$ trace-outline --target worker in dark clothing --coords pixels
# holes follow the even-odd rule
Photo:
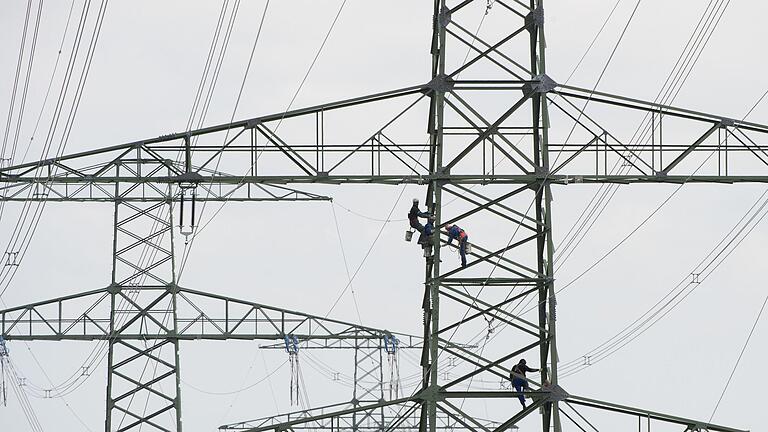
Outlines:
[[[526,372],[537,372],[540,370],[527,367],[525,359],[521,359],[518,364],[512,367],[510,377],[515,391],[521,393],[518,397],[524,409],[526,407],[525,398],[522,391],[529,391],[530,389],[528,382],[525,375]]]
[[[409,211],[408,216],[410,227],[416,230],[421,234],[425,233],[424,232],[424,226],[419,222],[419,218],[426,218],[431,214],[428,212],[421,212],[419,208],[419,202],[418,198],[413,198],[413,205]]]
[[[450,245],[455,238],[458,242],[459,252],[461,259],[462,267],[466,267],[466,251],[468,236],[464,230],[455,225],[446,225],[445,227],[448,237],[448,244]]]
[[[429,215],[427,219],[427,223],[424,225],[424,229],[417,242],[426,248],[432,245],[430,240],[431,236],[434,232],[434,223],[435,219],[433,215]]]

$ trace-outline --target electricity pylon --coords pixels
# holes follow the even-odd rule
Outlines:
[[[465,429],[500,432],[538,411],[543,431],[563,430],[562,414],[579,427],[587,421],[575,408],[615,412],[642,420],[680,425],[690,431],[739,431],[729,427],[578,396],[561,388],[557,375],[556,308],[551,201],[554,185],[566,190],[574,184],[637,183],[707,183],[768,182],[765,138],[768,126],[565,85],[546,74],[543,0],[495,0],[494,15],[508,24],[492,43],[475,36],[465,24],[471,5],[487,6],[479,0],[435,0],[431,49],[432,69],[429,82],[389,91],[28,164],[0,169],[6,200],[103,200],[115,202],[115,268],[127,261],[131,270],[141,276],[155,270],[156,264],[121,258],[131,243],[116,243],[122,234],[139,241],[126,226],[133,216],[121,217],[120,206],[131,206],[128,194],[165,188],[195,189],[233,201],[246,200],[247,190],[285,184],[426,184],[426,202],[439,227],[457,223],[469,231],[472,248],[466,268],[443,254],[446,234],[435,234],[425,263],[424,322],[421,387],[411,395],[337,411],[311,410],[301,418],[249,428],[254,431],[299,429],[321,423],[347,431],[348,427],[334,419],[386,409],[393,420],[384,430],[406,428],[415,414],[419,431],[436,431],[445,416]],[[115,284],[107,290],[113,303],[124,298],[137,314],[132,324],[151,324],[158,343],[178,343],[178,290],[173,283],[172,270],[154,286],[142,282],[137,292],[150,298],[138,304],[123,292],[131,286]],[[477,385],[489,379],[506,380],[516,359],[525,354],[534,355],[541,370],[530,392],[487,389]],[[500,344],[484,345],[479,353],[452,342],[470,340],[495,322],[515,330]],[[327,129],[355,133],[372,117],[370,107],[381,121],[350,144],[326,133]],[[622,120],[647,125],[639,139],[631,140],[618,130]],[[458,359],[457,377],[439,374],[446,355]],[[130,208],[133,213],[170,228],[168,218],[149,218],[151,208]],[[150,312],[165,299],[169,305],[161,311],[171,317],[172,327]],[[493,430],[481,420],[482,406],[493,405]],[[412,120],[427,117],[427,135],[408,128]],[[149,356],[151,360],[167,366],[169,376],[179,376],[174,363]],[[536,319],[524,318],[525,302],[531,300]],[[180,194],[164,195],[159,205],[180,201]],[[531,399],[524,409],[511,411],[519,397]],[[137,386],[157,392],[151,385],[123,374]],[[116,192],[108,199],[88,195],[112,189]],[[112,377],[125,362],[112,361],[109,368]],[[113,313],[106,334],[117,335]],[[19,198],[18,189],[44,191]],[[328,129],[328,113],[342,126]],[[170,162],[179,151],[184,155],[178,165]],[[180,405],[176,399],[171,408],[178,417]],[[554,126],[575,124],[572,132]],[[238,176],[221,174],[226,172],[247,172]],[[116,283],[133,280],[115,276]],[[168,245],[157,253],[168,256]]]

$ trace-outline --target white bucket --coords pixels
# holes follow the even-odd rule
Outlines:
[[[467,241],[465,250],[466,254],[471,254],[472,251],[471,244],[468,242]]]

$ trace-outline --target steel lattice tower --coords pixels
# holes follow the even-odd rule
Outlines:
[[[444,418],[463,429],[500,432],[539,411],[542,430],[563,431],[562,403],[679,425],[689,431],[738,431],[732,428],[578,396],[565,391],[558,383],[552,200],[552,189],[576,183],[707,183],[768,182],[765,138],[768,126],[560,84],[546,71],[543,0],[496,0],[494,8],[509,24],[493,43],[474,36],[464,24],[469,5],[486,2],[435,0],[431,48],[432,68],[430,82],[365,96],[0,169],[4,201],[101,201],[115,203],[114,276],[106,289],[0,312],[4,339],[108,339],[111,346],[106,431],[117,429],[110,416],[119,412],[136,419],[121,431],[150,425],[158,430],[181,430],[178,341],[204,337],[214,339],[280,337],[288,332],[281,325],[260,333],[258,325],[273,321],[260,305],[179,287],[173,278],[172,211],[188,190],[196,190],[197,200],[240,201],[323,198],[281,186],[308,184],[409,184],[426,186],[426,202],[439,227],[456,223],[469,229],[473,251],[465,269],[443,253],[447,238],[443,232],[434,236],[432,250],[425,262],[422,384],[417,392],[402,398],[365,403],[347,409],[306,411],[301,418],[278,419],[245,430],[355,429],[338,420],[349,415],[393,419],[382,430],[415,429],[432,432],[446,427]],[[352,144],[323,139],[327,114],[332,112],[342,123],[370,106],[399,104],[400,108]],[[517,357],[533,354],[541,367],[526,409],[510,410],[519,394],[513,390],[474,389],[473,380],[506,380]],[[516,331],[500,351],[480,353],[455,344],[489,320],[503,323]],[[336,321],[334,330],[316,318],[296,315],[292,332],[316,337],[318,328],[334,337],[352,336],[361,330]],[[626,112],[649,120],[648,140],[626,143],[611,123]],[[153,399],[151,417],[124,407],[121,402],[138,391]],[[156,366],[167,384],[145,379],[130,363],[140,358]],[[578,126],[572,141],[557,143],[550,139],[565,120]],[[534,298],[536,320],[527,320],[511,306],[525,298]],[[427,118],[427,134],[404,131],[401,124],[410,117]],[[479,420],[477,401],[497,404],[492,424]],[[77,308],[70,318],[62,319],[62,306],[86,298],[99,300]],[[439,374],[447,362],[446,355],[456,359],[455,378]],[[153,423],[165,410],[174,413],[175,424]],[[587,113],[580,104],[586,100],[596,109]],[[149,246],[150,257],[140,255],[139,246]],[[494,226],[494,235],[484,234],[482,226]],[[461,202],[461,211],[450,205],[449,198]],[[370,329],[370,338],[381,338],[381,333]],[[464,63],[465,48],[473,52]],[[716,151],[717,163],[707,161]]]

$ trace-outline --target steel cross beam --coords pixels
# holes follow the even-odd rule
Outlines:
[[[178,328],[173,336],[182,341],[209,340],[248,340],[281,341],[288,334],[316,349],[338,349],[358,346],[365,349],[379,349],[385,336],[394,336],[403,342],[404,347],[421,347],[420,337],[373,328],[239,299],[186,288],[171,284],[163,286],[144,285],[143,289],[160,298],[159,303],[176,293]],[[149,307],[141,306],[136,299],[137,289],[132,284],[130,289],[122,290],[112,286],[54,299],[0,310],[0,336],[9,341],[97,341],[110,339],[128,341],[159,340],[166,338],[166,334],[151,333],[146,330],[151,325],[161,326],[166,310],[160,303]],[[113,295],[120,308],[114,312],[122,317],[115,322],[116,330],[110,331],[112,320],[110,309]],[[282,349],[282,344],[274,346]]]
[[[182,430],[179,355],[179,342],[193,340],[281,340],[287,335],[331,345],[344,343],[363,344],[394,336],[413,343],[414,337],[227,297],[180,287],[175,280],[172,210],[169,202],[115,201],[112,284],[104,288],[0,311],[0,333],[5,340],[104,341],[108,347],[107,388],[105,430]]]
[[[580,183],[707,183],[768,182],[768,126],[560,84],[548,76],[545,66],[543,0],[496,0],[493,14],[503,14],[511,29],[491,42],[472,34],[464,23],[470,8],[487,6],[481,0],[434,0],[431,81],[385,92],[39,161],[0,169],[0,201],[103,201],[115,203],[114,276],[109,292],[110,310],[107,334],[117,336],[122,353],[110,352],[110,411],[124,413],[128,421],[172,430],[180,428],[178,391],[169,391],[157,411],[138,414],[119,404],[134,395],[113,390],[112,383],[129,375],[112,373],[139,360],[158,363],[160,377],[178,377],[178,360],[163,347],[177,348],[185,323],[177,311],[184,291],[174,283],[171,208],[194,189],[197,200],[252,201],[263,199],[321,199],[325,197],[287,188],[292,184],[426,184],[427,202],[439,228],[453,222],[468,230],[472,248],[465,268],[445,254],[446,234],[432,236],[425,268],[423,378],[421,389],[412,396],[271,425],[266,429],[289,430],[308,422],[391,406],[399,420],[418,412],[420,431],[437,431],[440,415],[446,415],[469,430],[501,430],[540,409],[542,430],[561,430],[561,401],[576,401],[558,386],[551,205],[553,185]],[[499,425],[491,429],[482,422],[477,400],[500,401],[495,412],[506,413],[517,392],[477,390],[476,379],[506,379],[516,358],[527,353],[542,368],[528,407],[509,417],[489,419]],[[483,345],[482,355],[453,341],[476,341],[496,321],[518,330],[503,348]],[[329,111],[360,139],[349,141],[325,135]],[[678,422],[691,429],[735,430],[671,416],[655,415],[658,421]],[[408,132],[403,124],[428,116],[427,134]],[[441,376],[447,355],[458,359],[457,378]],[[130,334],[169,334],[146,346],[129,338]],[[128,384],[148,394],[156,383],[139,376]],[[641,127],[632,137],[617,131],[618,118]],[[521,301],[533,300],[536,318],[523,315]],[[167,411],[178,415],[167,425],[157,424]],[[575,123],[573,134],[549,125]],[[607,403],[592,403],[591,408],[618,408]],[[649,411],[613,409],[631,415]],[[447,194],[460,203],[448,208]],[[90,327],[90,315],[77,323]],[[388,428],[404,424],[395,418]],[[364,110],[378,108],[374,117]],[[465,64],[465,48],[472,54]]]
[[[219,431],[242,431],[260,428],[267,430],[275,430],[277,426],[297,420],[301,421],[290,427],[293,431],[312,430],[337,431],[342,430],[379,432],[383,430],[406,431],[412,431],[418,429],[419,419],[418,410],[412,409],[404,415],[393,410],[390,405],[378,404],[376,411],[384,414],[381,420],[368,418],[362,422],[356,421],[355,415],[359,412],[353,410],[357,407],[352,403],[344,403],[330,405],[250,420],[232,423],[220,426]],[[440,412],[437,416],[439,431],[452,431],[464,429],[469,424],[490,431],[500,426],[496,422],[480,419],[465,420],[449,412]],[[336,412],[351,410],[348,415],[337,415],[330,417],[323,417],[324,412]],[[368,409],[360,411],[367,412],[373,411]]]

